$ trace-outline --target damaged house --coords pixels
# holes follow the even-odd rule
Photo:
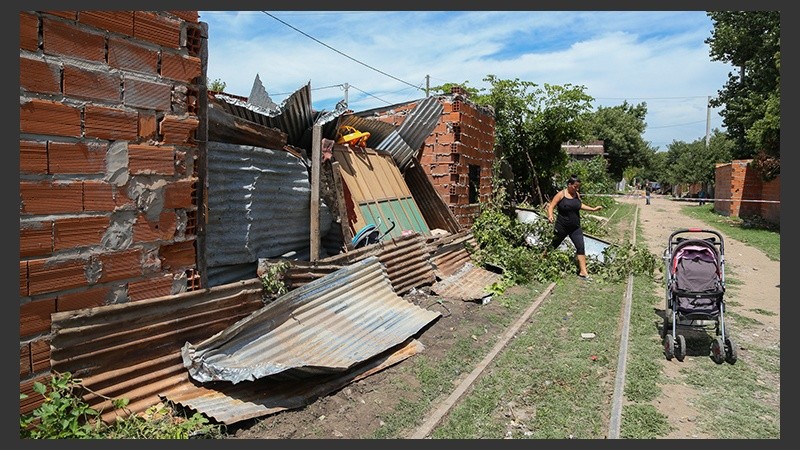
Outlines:
[[[164,399],[187,406],[225,424],[306,405],[323,395],[425,350],[413,336],[440,316],[400,297],[415,287],[429,286],[435,294],[466,300],[480,299],[499,275],[471,265],[469,247],[476,245],[469,231],[478,203],[489,195],[493,121],[458,95],[429,97],[407,104],[396,124],[383,113],[354,114],[341,105],[329,112],[312,109],[309,82],[279,105],[270,100],[257,75],[249,98],[206,90],[204,72],[208,30],[195,11],[20,11],[20,391],[30,396],[20,402],[20,413],[29,413],[42,402],[33,393],[33,382],[45,382],[53,372],[71,372],[84,381],[84,399],[113,419],[109,398],[129,398],[129,409],[138,413]],[[279,265],[287,292],[277,296],[266,293],[261,277]]]

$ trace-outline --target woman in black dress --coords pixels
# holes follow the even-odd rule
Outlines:
[[[566,189],[559,191],[550,202],[547,209],[549,222],[554,224],[554,237],[550,244],[553,249],[557,248],[568,235],[575,247],[579,270],[578,276],[589,281],[586,260],[584,238],[580,220],[580,210],[595,211],[602,210],[602,206],[591,207],[582,202],[579,193],[581,182],[577,175],[573,174],[568,181]],[[554,221],[554,212],[557,208],[557,216]]]

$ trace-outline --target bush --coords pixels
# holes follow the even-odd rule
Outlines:
[[[151,407],[141,417],[125,409],[129,401],[125,399],[112,399],[113,408],[124,410],[126,415],[117,419],[113,424],[107,424],[101,418],[102,411],[97,411],[85,403],[79,394],[84,388],[80,379],[73,378],[70,372],[53,374],[48,385],[38,382],[34,383],[34,391],[43,397],[44,402],[30,414],[20,416],[20,438],[25,439],[113,439],[117,438],[162,439],[215,438],[222,434],[222,427],[210,423],[203,415],[196,413],[189,417],[181,416],[174,410],[162,404]],[[20,394],[20,400],[27,398],[26,394]]]

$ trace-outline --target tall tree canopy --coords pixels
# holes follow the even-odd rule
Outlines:
[[[475,102],[492,106],[495,112],[495,144],[502,158],[511,166],[514,176],[514,186],[519,200],[530,200],[534,203],[542,203],[553,188],[553,177],[567,163],[567,156],[561,147],[563,142],[585,138],[585,116],[590,111],[593,98],[586,94],[584,86],[544,84],[543,88],[530,81],[500,79],[493,75],[488,75],[483,79],[491,84],[489,93],[478,97]]]
[[[698,139],[691,143],[687,143],[680,141],[673,141],[668,147],[664,168],[667,182],[673,185],[684,183],[713,183],[715,179],[715,168],[717,163],[731,162],[731,154],[735,144],[728,138],[726,134],[715,129],[710,137],[708,147],[705,143],[705,138]]]
[[[780,142],[780,11],[715,11],[706,13],[713,22],[714,27],[710,37],[704,41],[710,45],[711,60],[727,62],[738,68],[738,73],[731,72],[725,85],[710,102],[712,106],[725,108],[720,112],[728,134],[735,144],[733,157],[739,159],[757,158],[763,160],[777,160],[779,174]]]
[[[646,102],[635,105],[629,105],[626,100],[622,105],[611,107],[599,107],[596,112],[592,114],[589,127],[590,133],[597,138],[604,141],[605,150],[608,154],[609,163],[608,172],[614,179],[619,180],[623,177],[624,170],[628,167],[636,167],[644,165],[647,158],[649,147],[642,137],[646,126],[645,119],[647,112]]]

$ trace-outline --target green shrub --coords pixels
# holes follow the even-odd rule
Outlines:
[[[196,413],[189,417],[182,416],[175,411],[162,404],[151,407],[142,415],[137,415],[126,409],[129,402],[127,399],[112,399],[113,408],[122,410],[127,414],[117,418],[115,422],[108,424],[101,419],[102,411],[97,411],[84,402],[79,392],[85,389],[80,379],[73,378],[70,372],[53,374],[48,385],[38,382],[34,383],[34,391],[43,397],[43,403],[29,414],[20,416],[20,438],[25,439],[113,439],[117,438],[162,439],[215,438],[222,434],[222,428],[209,422],[203,415]],[[28,397],[24,394],[20,394],[20,401]]]

